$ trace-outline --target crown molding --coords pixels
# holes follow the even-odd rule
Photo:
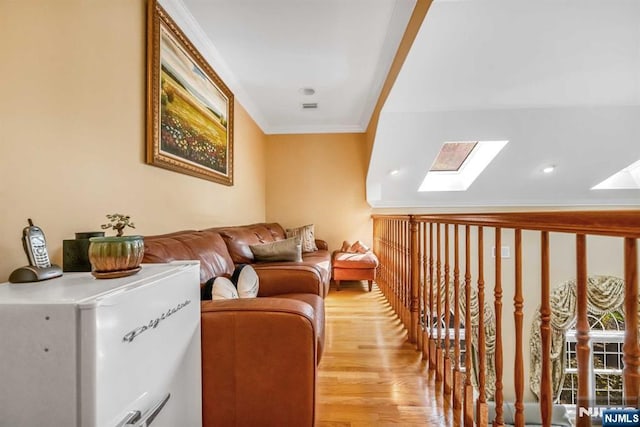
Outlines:
[[[348,125],[344,126],[328,125],[323,126],[309,125],[301,125],[299,126],[287,126],[277,127],[279,126],[272,127],[264,131],[266,135],[283,134],[318,134],[341,133],[362,133],[366,131],[361,125]]]
[[[158,0],[158,3],[163,7],[210,65],[234,94],[235,99],[239,102],[260,128],[266,134],[269,127],[268,122],[229,67],[222,56],[182,0]]]

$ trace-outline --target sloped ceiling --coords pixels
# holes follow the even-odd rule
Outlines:
[[[640,158],[640,2],[633,0],[536,0],[434,0],[418,35],[381,113],[367,180],[367,199],[373,207],[413,207],[547,205],[640,205],[640,190],[590,190],[593,186]],[[417,192],[442,143],[449,141],[473,141],[478,140],[509,140],[507,145],[466,192]],[[555,164],[556,170],[550,174],[542,174],[542,167]]]

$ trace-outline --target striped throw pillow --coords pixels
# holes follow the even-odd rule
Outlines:
[[[318,250],[318,249],[315,243],[314,226],[313,224],[309,224],[304,226],[296,228],[286,230],[286,237],[289,238],[296,237],[300,237],[301,240],[302,250],[303,253],[314,252]]]

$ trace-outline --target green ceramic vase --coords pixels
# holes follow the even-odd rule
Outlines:
[[[122,236],[118,237],[93,237],[89,239],[90,243],[88,251],[89,257],[93,272],[104,273],[131,271],[136,269],[140,266],[144,253],[144,242],[142,236]]]

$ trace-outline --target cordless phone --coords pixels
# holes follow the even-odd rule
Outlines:
[[[28,220],[29,226],[24,228],[23,233],[23,246],[28,258],[30,265],[41,268],[47,268],[51,266],[46,246],[46,240],[43,232],[39,227],[35,226],[30,218]]]
[[[42,281],[58,277],[62,275],[62,269],[57,265],[51,264],[46,246],[46,240],[42,229],[34,225],[32,220],[29,217],[28,222],[29,226],[25,227],[23,231],[22,241],[24,249],[29,261],[29,265],[18,268],[12,272],[9,278],[9,282],[14,283],[22,283]]]

